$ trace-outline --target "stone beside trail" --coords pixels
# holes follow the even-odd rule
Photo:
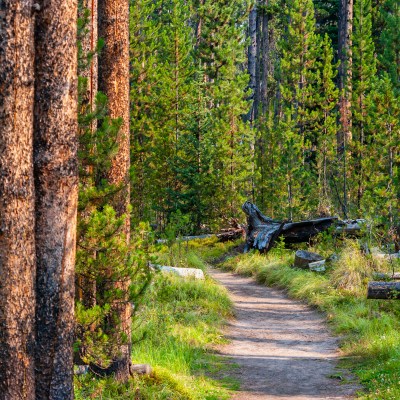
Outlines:
[[[230,322],[225,336],[230,340],[230,344],[220,347],[216,350],[222,355],[229,358],[239,366],[228,373],[240,382],[241,389],[231,400],[263,400],[288,399],[293,400],[352,399],[356,391],[361,389],[356,383],[347,383],[351,378],[346,371],[339,370],[337,366],[339,356],[337,340],[330,334],[323,316],[303,303],[290,299],[281,291],[257,284],[254,280],[218,270],[210,269],[209,274],[227,288],[234,303],[236,318]]]

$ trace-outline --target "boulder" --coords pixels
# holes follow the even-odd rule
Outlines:
[[[302,250],[298,250],[295,254],[295,258],[294,265],[295,267],[305,269],[309,269],[309,264],[325,260],[322,256],[316,253],[311,252]]]

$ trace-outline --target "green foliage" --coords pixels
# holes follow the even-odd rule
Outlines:
[[[112,185],[105,178],[118,149],[117,144],[117,136],[122,123],[122,119],[111,119],[108,115],[106,96],[99,92],[91,104],[88,92],[88,78],[80,77],[78,83],[78,100],[79,146],[78,150],[79,172],[79,187],[76,271],[76,342],[74,348],[76,357],[87,364],[93,364],[105,368],[118,354],[120,345],[126,341],[126,337],[118,334],[120,322],[115,311],[115,304],[131,304],[136,308],[151,278],[149,267],[153,240],[148,224],[140,223],[130,237],[127,237],[125,228],[130,214],[118,216],[111,204],[120,191],[124,189],[122,185]],[[101,41],[93,52],[85,53],[80,43],[86,36],[89,13],[83,10],[78,25],[79,74],[84,74],[92,61],[95,54],[101,47]],[[122,286],[121,282],[131,282]]]

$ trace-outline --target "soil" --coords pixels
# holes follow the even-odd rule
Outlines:
[[[210,268],[209,274],[227,288],[235,308],[235,319],[230,322],[227,328],[226,336],[231,342],[227,345],[221,346],[216,350],[238,366],[228,373],[240,382],[240,389],[231,400],[263,400],[288,399],[292,400],[353,399],[356,391],[361,389],[348,372],[338,367],[340,356],[337,339],[330,333],[323,315],[303,303],[288,298],[283,291],[256,284],[253,279]]]

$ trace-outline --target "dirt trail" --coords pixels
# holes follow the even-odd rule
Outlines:
[[[219,348],[219,353],[230,358],[239,367],[229,374],[238,379],[241,384],[241,390],[231,400],[263,400],[288,399],[292,400],[351,399],[356,390],[360,388],[355,384],[344,383],[338,379],[339,375],[349,379],[345,372],[337,368],[338,357],[337,340],[330,335],[322,315],[304,304],[290,299],[281,291],[257,284],[253,280],[210,268],[209,274],[228,289],[235,306],[236,318],[229,323],[226,336],[231,340],[230,344]]]

